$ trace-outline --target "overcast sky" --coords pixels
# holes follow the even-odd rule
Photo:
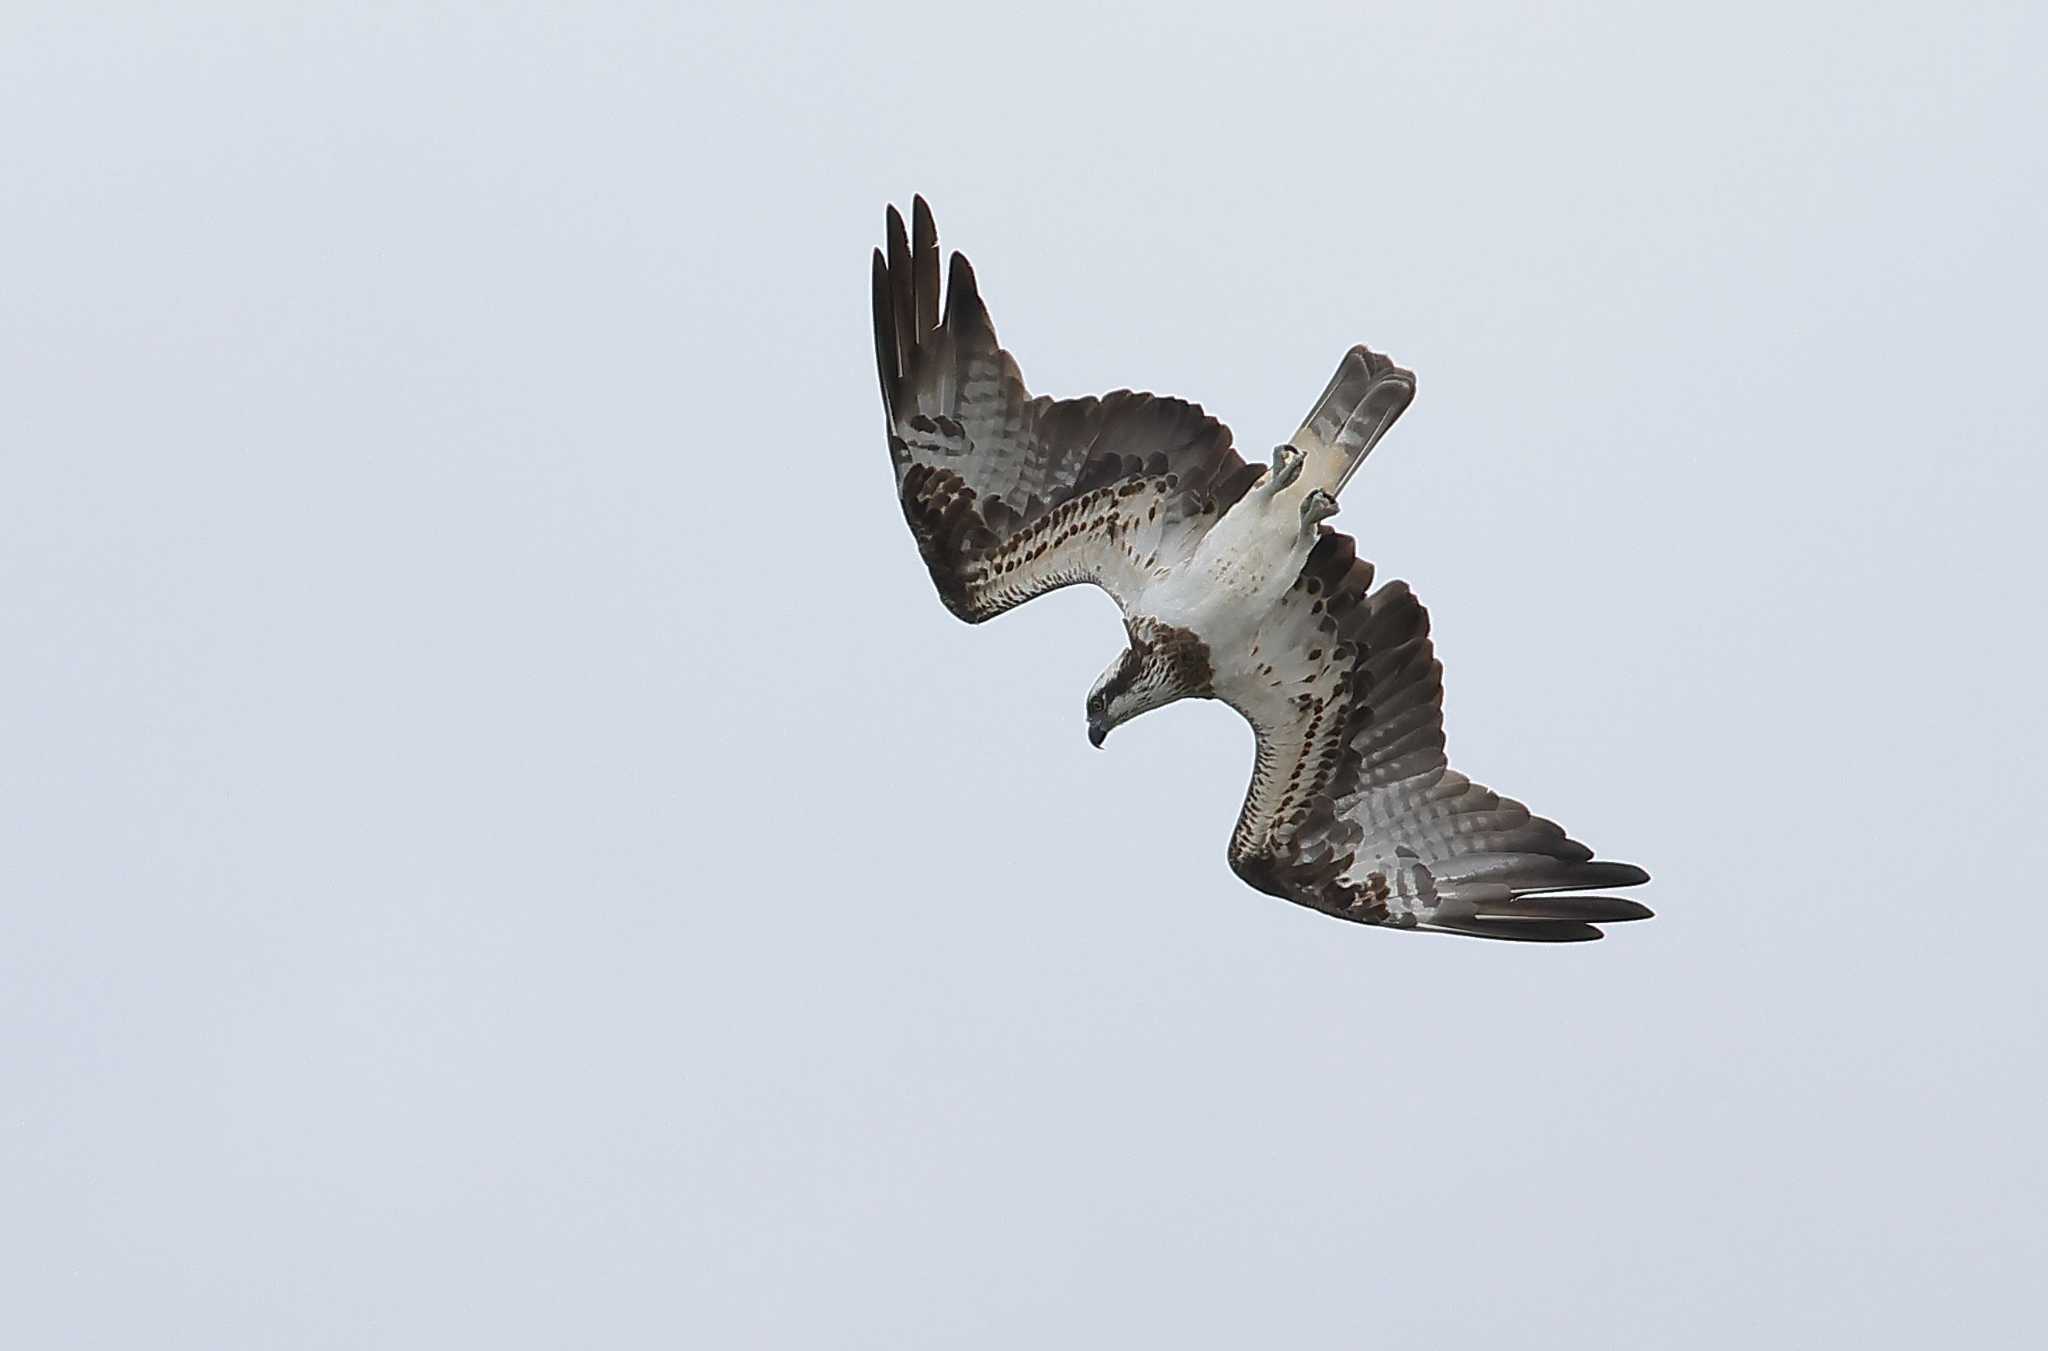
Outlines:
[[[21,1347],[2039,1346],[2044,1232],[2043,453],[2048,11],[2039,6],[874,6],[40,5],[13,0],[0,33],[0,1343]],[[1365,341],[1419,372],[1419,400],[1348,489],[1338,523],[1433,610],[1455,763],[1653,875],[1654,920],[1571,949],[1427,939],[1342,924],[1246,890],[1223,858],[1250,764],[1250,730],[1220,704],[1179,704],[1087,746],[1082,701],[1122,636],[1106,596],[1074,589],[972,629],[939,606],[892,498],[866,306],[883,205],[921,190],[977,269],[1001,334],[1041,392],[1147,388],[1198,398],[1259,458],[1294,429],[1348,344]]]

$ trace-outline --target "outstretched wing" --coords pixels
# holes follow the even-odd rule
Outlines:
[[[894,207],[889,208],[887,249],[874,252],[874,312],[878,367],[900,500],[925,562],[947,607],[966,621],[979,622],[1051,589],[1083,581],[1101,585],[1127,609],[1142,577],[1186,558],[1204,531],[1259,477],[1234,451],[1229,430],[1193,403],[1124,389],[1099,397],[1055,401],[1030,395],[1010,354],[1000,348],[967,259],[954,253],[942,305],[938,245],[930,211],[921,196],[914,201],[910,232]]]
[[[1250,670],[1219,676],[1216,692],[1246,716],[1258,734],[1254,776],[1229,850],[1233,870],[1260,890],[1348,920],[1500,938],[1564,941],[1599,938],[1598,923],[1648,917],[1648,909],[1622,898],[1554,894],[1637,885],[1649,876],[1634,865],[1600,861],[1555,824],[1451,770],[1444,751],[1441,667],[1432,653],[1426,612],[1401,581],[1372,590],[1373,571],[1347,535],[1328,531],[1255,641]]]

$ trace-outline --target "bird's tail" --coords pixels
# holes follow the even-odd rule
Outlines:
[[[1415,397],[1414,373],[1394,365],[1390,359],[1361,345],[1353,347],[1345,356],[1319,400],[1290,443],[1308,455],[1304,480],[1336,494]]]

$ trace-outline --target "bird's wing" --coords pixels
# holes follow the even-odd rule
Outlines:
[[[1189,402],[1133,391],[1059,401],[1030,395],[1010,354],[1000,348],[967,259],[953,253],[942,305],[938,243],[931,215],[922,198],[915,199],[909,231],[893,206],[887,214],[887,250],[876,249],[873,266],[875,336],[889,440],[901,504],[943,601],[961,618],[977,623],[1056,587],[1085,581],[1103,586],[1127,609],[1142,577],[1187,558],[1199,538],[1260,474],[1236,455],[1228,428]]]
[[[1219,675],[1216,692],[1250,720],[1258,737],[1254,775],[1230,848],[1231,867],[1258,889],[1346,919],[1499,938],[1563,941],[1599,938],[1598,923],[1648,917],[1648,909],[1625,899],[1553,894],[1632,886],[1649,878],[1634,865],[1600,861],[1555,824],[1449,769],[1444,748],[1441,669],[1430,644],[1427,613],[1401,581],[1372,590],[1372,565],[1357,558],[1351,537],[1326,531],[1292,589],[1259,631],[1247,670]]]

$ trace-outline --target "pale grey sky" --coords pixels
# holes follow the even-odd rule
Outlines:
[[[2042,511],[2048,13],[2039,6],[940,6],[32,5],[0,16],[0,410],[0,1344],[24,1347],[2038,1346],[2044,1241]],[[1258,456],[1291,431],[1348,344],[1366,340],[1419,372],[1420,399],[1348,491],[1339,524],[1434,612],[1456,763],[1653,873],[1657,920],[1571,950],[1419,939],[1338,924],[1244,889],[1223,864],[1251,735],[1220,705],[1177,705],[1088,748],[1081,702],[1121,636],[1103,595],[1069,591],[972,630],[936,602],[890,495],[866,306],[884,202],[927,193],[1036,389],[1066,395],[1131,385],[1199,398]]]

